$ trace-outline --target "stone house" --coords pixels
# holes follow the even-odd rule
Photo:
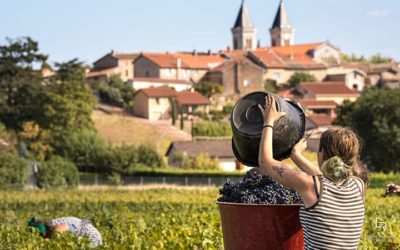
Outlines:
[[[400,68],[398,64],[393,62],[385,63],[374,64],[363,62],[344,62],[342,64],[344,68],[358,69],[366,73],[365,80],[365,85],[368,87],[376,86],[381,87],[385,86],[391,88],[400,87]]]
[[[225,62],[211,70],[203,77],[201,81],[206,82],[212,82],[221,84],[223,87],[223,96],[228,99],[234,96],[243,96],[249,93],[256,91],[264,91],[264,83],[263,81],[264,69],[245,56],[240,57],[232,59],[227,59]]]
[[[342,104],[344,100],[354,101],[360,96],[359,92],[353,89],[347,87],[344,82],[302,82],[296,87],[284,92],[279,93],[277,94],[285,98],[289,98],[298,101],[301,99],[313,99],[319,101],[333,101],[338,105]]]
[[[306,118],[306,129],[310,129],[318,127],[325,127],[330,125],[336,117],[335,111],[338,105],[342,104],[345,100],[354,101],[358,98],[360,94],[357,90],[347,87],[344,82],[305,82],[298,85],[299,86],[278,93],[278,95],[286,99],[292,100],[300,104],[308,116]]]
[[[221,56],[217,54],[192,52],[194,53],[142,53],[134,62],[134,75],[138,78],[154,78],[174,80],[182,80],[196,83],[211,69],[222,63],[224,60]]]
[[[197,111],[200,111],[207,114],[209,113],[209,109],[210,101],[205,97],[198,92],[193,90],[187,91],[183,91],[177,92],[176,101],[177,106],[182,113],[187,114],[192,114]]]
[[[335,101],[330,100],[326,100],[306,99],[299,99],[298,102],[308,115],[326,115],[330,117],[335,118],[336,116],[335,110],[338,105]]]
[[[335,74],[329,74],[325,77],[324,81],[328,81],[345,82],[346,86],[350,88],[354,89],[360,92],[365,88],[365,81],[366,73],[363,71],[359,69],[347,69],[349,70],[345,70],[341,73]]]
[[[86,78],[89,82],[94,80],[106,82],[112,74],[116,74],[120,76],[123,81],[127,81],[134,78],[134,71],[133,60],[137,58],[140,55],[136,53],[120,53],[112,51],[105,55],[93,63],[93,68],[86,74]]]
[[[148,88],[137,91],[133,99],[134,104],[133,107],[133,114],[137,116],[145,118],[151,121],[167,119],[171,119],[171,102],[174,102],[177,95],[176,91],[170,88]]]
[[[171,143],[165,155],[168,157],[168,161],[169,165],[174,167],[178,167],[174,161],[174,156],[179,153],[185,155],[189,157],[195,157],[201,154],[207,155],[212,158],[215,158],[219,160],[220,168],[226,171],[244,170],[245,171],[249,169],[248,167],[245,167],[238,162],[235,157],[232,150],[232,140],[230,139],[228,140],[207,140],[185,141],[176,141]]]
[[[326,77],[328,69],[336,65],[340,62],[340,50],[333,46],[329,42],[318,43],[295,45],[280,47],[274,47],[260,48],[256,50],[248,52],[248,57],[265,69],[264,80],[274,80],[278,85],[287,83],[290,78],[295,72],[302,71],[314,75],[317,81],[321,81]]]
[[[133,99],[134,104],[133,107],[133,114],[137,116],[145,118],[152,121],[159,120],[168,120],[172,118],[173,106],[173,103],[177,108],[175,112],[182,111],[185,116],[189,115],[196,111],[199,111],[207,113],[209,112],[209,100],[194,90],[176,91],[174,89],[167,87],[158,87],[160,88],[151,87],[138,90]]]

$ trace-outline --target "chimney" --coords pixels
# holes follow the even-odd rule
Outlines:
[[[227,46],[227,51],[230,52],[231,50],[230,46]]]
[[[208,55],[211,55],[211,50],[209,48],[208,52]]]
[[[177,58],[176,65],[177,68],[180,69],[182,65],[182,61],[181,58]]]
[[[198,54],[196,50],[194,48],[193,52],[193,56],[197,56],[197,54]]]

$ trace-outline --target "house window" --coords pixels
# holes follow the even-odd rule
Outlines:
[[[172,70],[170,67],[167,71],[167,75],[170,76],[172,75]]]
[[[150,77],[150,75],[149,71],[145,71],[145,77]]]
[[[279,80],[281,78],[281,74],[279,73],[273,73],[272,79],[273,78],[275,80]]]
[[[125,76],[128,77],[129,73],[127,69],[125,72]]]
[[[155,98],[157,104],[159,105],[160,103],[160,98]]]
[[[287,46],[291,45],[290,44],[290,39],[285,39],[284,41],[284,45]]]
[[[248,80],[244,80],[243,82],[243,86],[246,87],[249,85],[249,81]]]
[[[353,84],[353,89],[358,90],[358,84]]]

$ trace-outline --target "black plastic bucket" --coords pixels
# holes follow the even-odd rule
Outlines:
[[[259,147],[263,129],[263,119],[262,114],[258,108],[258,104],[265,105],[265,96],[268,94],[264,92],[253,92],[241,98],[235,105],[231,114],[231,125],[233,134],[232,143],[232,148],[235,155],[238,160],[245,165],[254,167],[258,167],[258,163]],[[279,96],[272,94],[275,97],[277,110],[281,112],[286,112],[286,115],[279,120],[275,122],[273,136],[273,148],[274,158],[280,160],[288,158],[294,145],[304,136],[305,128],[305,115],[303,110],[296,103],[284,100]]]

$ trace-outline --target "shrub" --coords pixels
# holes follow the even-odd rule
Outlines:
[[[187,155],[180,153],[176,153],[178,154],[175,154],[172,160],[173,164],[183,169],[207,170],[215,170],[219,169],[219,160],[210,158],[208,155],[204,154],[200,154],[195,157],[188,157]]]
[[[28,163],[24,159],[20,158],[17,154],[8,152],[2,152],[0,155],[0,188],[6,188],[10,187],[17,188],[22,188],[25,184],[27,180],[28,172],[28,167],[27,169]]]
[[[53,188],[76,188],[79,183],[79,173],[75,165],[71,162],[59,156],[55,156],[48,160],[49,161],[42,162],[38,164],[37,183],[38,187],[46,189]]]
[[[226,115],[230,115],[232,111],[234,106],[232,105],[234,104],[226,104],[223,108],[223,113]]]
[[[195,123],[193,126],[193,135],[196,136],[221,137],[225,137],[232,136],[232,133],[230,124],[225,122],[202,122],[200,123]]]
[[[105,172],[101,160],[103,156],[107,146],[105,140],[99,135],[97,131],[86,129],[73,131],[66,139],[65,143],[61,149],[60,154],[74,163],[78,169],[82,172]]]
[[[102,164],[109,173],[113,172],[121,174],[128,174],[132,172],[136,169],[145,167],[156,168],[165,166],[163,159],[155,150],[150,147],[142,145],[138,147],[132,146],[124,146],[116,148],[111,149],[105,152]]]
[[[316,79],[314,75],[306,72],[303,72],[299,71],[301,72],[296,72],[292,75],[288,81],[289,86],[291,87],[295,87],[302,82],[312,82],[316,81]]]
[[[161,167],[165,167],[165,163],[163,160],[162,156],[158,154],[156,150],[149,146],[142,145],[140,146],[139,146],[137,150],[138,152],[138,163],[147,167],[156,168]]]

